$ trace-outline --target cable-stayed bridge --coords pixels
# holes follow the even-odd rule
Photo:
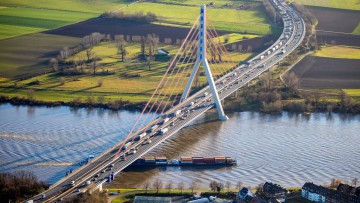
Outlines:
[[[201,6],[200,15],[192,27],[175,56],[170,63],[159,83],[126,137],[118,144],[103,153],[50,187],[47,191],[32,198],[36,202],[56,202],[92,188],[102,188],[102,184],[113,179],[115,175],[152,149],[200,116],[211,108],[216,108],[220,120],[228,120],[222,108],[221,101],[279,62],[299,46],[305,35],[305,24],[302,18],[283,0],[273,0],[273,6],[282,16],[284,24],[284,29],[279,39],[269,48],[243,65],[238,65],[238,61],[232,60],[232,56],[219,41],[220,38],[211,22],[206,16],[206,5]]]

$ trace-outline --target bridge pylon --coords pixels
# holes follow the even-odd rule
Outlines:
[[[193,82],[197,72],[198,72],[200,65],[202,65],[204,69],[209,86],[215,103],[219,118],[219,120],[227,120],[228,118],[225,114],[218,93],[207,58],[206,50],[207,48],[207,43],[206,38],[207,40],[206,21],[206,5],[201,5],[200,11],[200,15],[199,34],[198,43],[197,58],[195,63],[184,91],[183,93],[180,101],[185,101],[188,96]]]

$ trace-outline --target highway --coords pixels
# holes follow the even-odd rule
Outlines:
[[[213,99],[209,87],[208,86],[196,93],[183,102],[168,110],[163,116],[152,121],[147,125],[133,134],[134,138],[147,131],[146,136],[139,140],[131,142],[127,148],[120,153],[120,157],[123,157],[125,152],[133,152],[136,148],[136,153],[126,155],[125,159],[117,157],[114,160],[114,156],[121,143],[117,144],[89,162],[89,163],[79,168],[50,187],[47,191],[32,198],[33,202],[57,202],[87,190],[90,186],[96,186],[107,181],[109,176],[117,174],[137,159],[142,156],[168,138],[210,109],[214,107]],[[227,74],[215,81],[221,101],[240,88],[246,85],[252,80],[275,65],[298,47],[305,36],[305,24],[302,18],[288,5],[283,1],[273,0],[273,5],[282,16],[284,24],[284,29],[279,39],[269,48],[244,64],[237,67],[228,72]],[[150,130],[153,125],[158,125],[158,129]],[[159,129],[167,129],[167,132],[161,133]],[[169,120],[164,123],[165,115]],[[175,116],[175,112],[181,112]],[[149,139],[152,143],[147,143]]]

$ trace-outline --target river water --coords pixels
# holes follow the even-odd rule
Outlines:
[[[360,175],[360,116],[348,115],[316,113],[306,116],[284,112],[280,115],[264,115],[259,113],[245,112],[228,114],[230,119],[225,122],[217,121],[215,112],[209,112],[149,153],[149,155],[163,155],[169,158],[178,158],[182,156],[210,156],[215,155],[236,157],[238,165],[230,167],[196,168],[164,167],[140,171],[129,171],[121,173],[116,179],[115,185],[121,187],[132,187],[141,186],[144,182],[159,179],[166,183],[171,180],[176,184],[181,181],[188,185],[192,180],[197,180],[202,187],[207,187],[211,180],[235,182],[239,180],[246,185],[254,185],[266,181],[272,181],[285,186],[299,186],[308,181],[320,184],[327,182],[334,177],[348,180]],[[122,111],[75,109],[64,107],[49,108],[41,107],[13,106],[9,104],[2,104],[0,108],[0,172],[19,170],[31,170],[42,180],[53,183],[62,178],[67,170],[77,168],[71,165],[83,160],[90,155],[97,155],[124,138],[140,112]]]

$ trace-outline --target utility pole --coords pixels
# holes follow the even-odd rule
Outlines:
[[[180,101],[185,101],[189,94],[191,87],[192,84],[197,72],[200,65],[201,64],[203,66],[210,89],[215,103],[219,118],[219,120],[227,120],[228,118],[225,114],[216,88],[215,83],[213,79],[212,73],[209,66],[206,53],[207,45],[206,38],[207,40],[206,23],[206,5],[201,5],[200,12],[200,19],[198,49],[197,58],[189,79],[187,84]]]

